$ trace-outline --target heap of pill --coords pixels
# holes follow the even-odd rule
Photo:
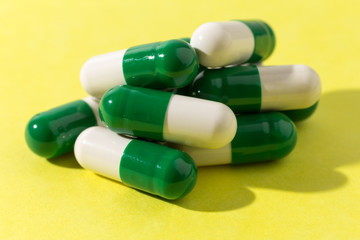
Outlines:
[[[300,65],[263,66],[259,63],[270,56],[275,46],[275,35],[270,26],[262,21],[234,21],[205,23],[195,30],[191,38],[177,39],[138,46],[94,57],[85,62],[80,73],[80,81],[83,88],[90,96],[86,98],[66,104],[36,115],[28,123],[25,133],[26,142],[33,153],[46,158],[52,158],[73,150],[78,163],[85,168],[134,188],[169,199],[178,199],[188,194],[195,185],[197,177],[197,167],[224,164],[238,164],[269,161],[285,157],[294,149],[297,139],[297,131],[293,121],[299,121],[309,118],[317,107],[321,92],[321,83],[318,75],[311,67]]]

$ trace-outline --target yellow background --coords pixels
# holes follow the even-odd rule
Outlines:
[[[193,1],[161,1],[111,0],[93,1],[39,1],[1,0],[0,6],[0,99],[2,104],[0,158],[0,239],[360,239],[360,70],[360,9],[357,1],[302,0],[289,1]],[[306,64],[314,68],[322,78],[323,92],[318,110],[309,120],[298,124],[298,143],[293,153],[279,161],[256,165],[208,167],[199,169],[197,185],[189,195],[179,201],[165,201],[140,192],[80,168],[72,154],[50,160],[43,159],[33,154],[27,147],[24,140],[24,129],[27,122],[34,114],[86,96],[80,85],[79,72],[82,65],[87,59],[95,55],[151,42],[189,36],[201,24],[210,21],[221,21],[229,19],[263,19],[271,25],[277,37],[277,44],[274,54],[263,64],[268,65],[291,64]]]

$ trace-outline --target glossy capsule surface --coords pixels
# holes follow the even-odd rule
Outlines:
[[[231,143],[219,149],[210,149],[198,148],[182,145],[169,145],[188,153],[192,158],[197,166],[204,166],[228,164],[238,164],[262,162],[279,159],[288,155],[295,147],[297,139],[297,131],[293,122],[287,117],[281,113],[274,112],[270,113],[263,113],[247,115],[237,116],[237,132]]]
[[[89,127],[94,126],[99,124],[102,125],[98,112],[98,103],[92,96],[81,100],[74,101],[44,112],[35,115],[27,124],[25,132],[25,137],[28,147],[36,154],[42,157],[48,158],[52,158],[68,152],[73,151],[73,146],[78,135],[84,130]]]
[[[278,111],[304,109],[311,107],[319,100],[321,93],[321,82],[319,77],[313,69],[305,65],[262,66],[249,65],[251,66],[237,66],[229,68],[215,69],[206,69],[197,76],[189,91],[191,96],[214,101],[222,102],[231,108],[235,113],[248,112],[271,111]]]
[[[195,51],[186,41],[176,39],[167,41],[148,44],[133,47],[123,50],[93,57],[86,62],[81,69],[80,78],[82,86],[89,95],[99,98],[109,89],[114,86],[127,84],[129,85],[155,89],[178,88],[190,84],[195,77],[199,68],[198,58]]]
[[[270,26],[264,22],[259,20],[232,20],[234,21],[220,22],[209,22],[202,25],[195,30],[191,38],[190,44],[196,51],[199,57],[200,64],[209,67],[220,67],[237,64],[258,62],[269,57],[273,51],[275,46],[275,36]]]
[[[230,142],[233,138],[236,132],[236,119],[234,114],[231,109],[222,103],[178,95],[168,92],[142,88],[125,85],[114,87],[107,92],[100,101],[99,110],[100,116],[105,125],[115,132],[154,140],[174,142],[189,145],[207,148],[219,148]]]
[[[75,145],[75,156],[80,165],[85,168],[107,177],[114,179],[134,188],[169,199],[177,199],[183,197],[189,193],[195,185],[197,177],[197,169],[191,158],[184,152],[161,145],[140,140],[123,137],[108,129],[101,127],[91,127],[82,132],[77,139]]]

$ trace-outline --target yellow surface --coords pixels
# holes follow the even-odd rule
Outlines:
[[[357,1],[292,1],[135,1],[90,1],[34,1],[2,0],[0,4],[0,99],[2,104],[0,162],[0,239],[360,239],[360,73],[360,27],[359,8]],[[266,21],[274,28],[277,38],[276,50],[265,65],[302,63],[313,67],[322,78],[323,93],[319,107],[314,117],[298,125],[298,144],[293,153],[282,160],[269,163],[232,167],[228,166],[201,168],[198,172],[198,182],[193,191],[183,199],[174,202],[161,200],[81,169],[71,154],[50,161],[33,155],[24,142],[24,129],[27,122],[34,114],[86,96],[79,83],[79,72],[82,65],[91,56],[140,44],[173,38],[190,36],[197,26],[208,21],[258,18]]]

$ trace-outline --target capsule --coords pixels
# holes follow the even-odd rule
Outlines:
[[[295,147],[297,139],[297,134],[296,127],[290,119],[281,113],[273,112],[271,113],[263,113],[248,115],[237,116],[237,132],[231,143],[219,149],[209,149],[199,148],[182,145],[169,145],[185,152],[191,156],[197,166],[204,166],[230,164],[234,165],[248,163],[262,162],[279,159],[288,155]]]
[[[108,129],[101,127],[91,127],[82,132],[77,139],[75,145],[75,156],[80,165],[85,168],[107,177],[121,182],[131,187],[169,199],[177,199],[183,197],[189,193],[195,185],[197,177],[197,170],[192,158],[183,152],[161,145],[140,140],[123,137]]]
[[[230,107],[235,113],[248,112],[271,111],[279,111],[301,109],[309,108],[319,100],[321,93],[321,84],[320,79],[316,72],[310,67],[303,65],[265,66],[266,67],[251,65],[249,66],[238,66],[230,68],[214,69],[206,69],[199,74],[190,88],[190,94],[195,97],[210,100],[221,102]]]
[[[117,85],[130,85],[156,89],[176,88],[185,86],[191,83],[197,73],[199,65],[197,56],[195,51],[187,42],[178,39],[138,46],[127,49],[101,55],[93,57],[86,62],[81,69],[80,78],[82,86],[89,95],[99,98],[110,88]]]
[[[100,102],[99,109],[100,117],[106,126],[118,133],[161,141],[166,141],[207,148],[219,148],[230,142],[233,138],[236,132],[236,119],[234,113],[226,105],[216,102],[178,95],[168,92],[130,86],[128,84],[111,88],[103,97]]]
[[[52,158],[68,152],[72,151],[76,139],[81,132],[87,128],[97,125],[103,125],[99,117],[97,100],[91,97],[88,97],[81,100],[77,100],[36,115],[29,121],[25,131],[25,137],[28,147],[36,154],[42,157],[48,158]]]
[[[191,38],[190,44],[196,51],[199,57],[200,64],[212,68],[245,63],[255,63],[264,60],[270,56],[274,49],[275,45],[275,36],[270,26],[263,21],[255,20],[244,21],[234,20],[235,21],[219,22],[209,22],[202,25],[195,30]]]

